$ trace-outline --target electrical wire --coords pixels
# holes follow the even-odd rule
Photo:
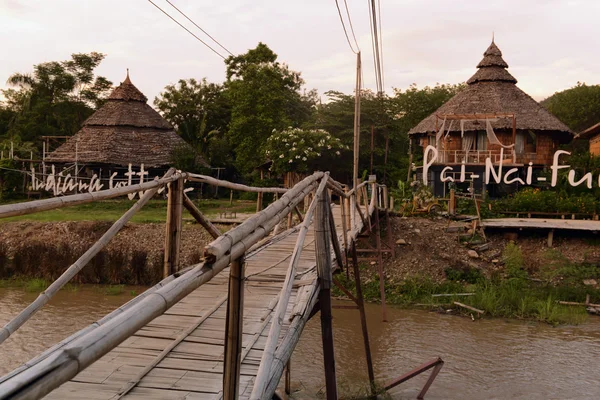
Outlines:
[[[171,1],[167,0],[165,1],[169,4],[182,15],[189,21],[205,34],[223,49],[228,53],[233,56],[234,54],[226,48],[207,32],[203,29],[195,22],[190,18],[182,11],[174,5]]]
[[[360,52],[360,48],[356,38],[355,33],[353,27],[352,20],[349,11],[348,5],[346,0],[344,0],[344,3],[348,19],[355,45],[358,50],[358,52]]]
[[[383,92],[385,88],[384,60],[383,53],[383,41],[382,28],[381,5],[381,0],[378,0],[378,5],[379,31],[379,35],[380,53],[381,75],[381,86]]]
[[[211,50],[220,57],[224,59],[226,58],[209,45],[188,29],[178,21],[165,11],[157,5],[151,0],[147,0],[164,14],[176,23],[182,28],[199,41]]]
[[[367,0],[369,13],[370,32],[372,48],[373,59],[374,73],[376,84],[376,90],[378,91],[380,86],[379,81],[379,77],[377,65],[377,60],[375,48],[375,39],[373,33],[374,28],[373,23],[372,10],[370,2],[370,0]]]
[[[359,51],[360,53],[360,49],[357,51],[354,50],[354,48],[351,43],[350,40],[341,12],[339,5],[338,0],[335,0],[336,5],[340,19],[348,44],[351,50],[354,54],[358,54]]]
[[[375,0],[368,0],[369,4],[369,11],[371,26],[371,32],[373,49],[373,53],[375,68],[377,90],[378,94],[383,92],[382,75],[382,71],[379,40],[378,36],[377,13]]]

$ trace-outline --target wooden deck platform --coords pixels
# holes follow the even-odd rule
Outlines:
[[[229,267],[209,282],[197,289],[166,312],[148,324],[92,365],[45,397],[49,399],[84,399],[89,400],[144,399],[222,399],[225,319],[227,302]],[[239,391],[241,399],[250,397],[270,327],[271,320],[289,264],[298,234],[298,229],[291,229],[277,236],[246,257],[246,282],[244,295],[242,359]],[[315,250],[313,229],[309,229],[298,268],[280,339],[288,333],[289,317],[294,311],[297,300],[317,290]],[[342,232],[340,208],[334,206],[333,211],[338,231]]]
[[[499,218],[497,219],[488,219],[482,220],[482,227],[487,228],[516,229],[534,229],[557,230],[567,230],[590,231],[600,231],[600,221],[588,220],[556,219],[528,218]]]

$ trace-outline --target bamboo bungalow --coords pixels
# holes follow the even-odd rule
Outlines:
[[[570,142],[573,136],[573,132],[532,98],[516,86],[517,80],[507,71],[508,65],[493,40],[481,61],[477,66],[478,70],[467,82],[466,88],[457,94],[432,114],[410,130],[411,148],[434,146],[438,152],[438,158],[429,170],[428,182],[436,195],[441,196],[446,194],[448,184],[441,182],[441,173],[445,166],[465,164],[467,180],[464,184],[477,192],[488,191],[494,193],[513,189],[499,184],[485,186],[483,180],[468,179],[471,175],[482,176],[487,157],[497,166],[502,153],[503,165],[519,168],[519,175],[524,176],[526,167],[532,162],[533,167],[539,169],[551,164],[553,155],[560,144]]]
[[[188,146],[184,140],[176,134],[173,128],[160,114],[147,104],[147,97],[133,85],[128,74],[126,78],[110,95],[105,104],[84,122],[82,128],[62,145],[46,157],[45,164],[58,164],[62,166],[77,164],[81,167],[85,166],[87,175],[94,173],[105,179],[115,171],[126,169],[130,165],[138,169],[143,165],[145,169],[163,170],[171,165],[173,153],[179,149]]]
[[[593,155],[600,156],[600,122],[579,133],[576,137],[578,139],[582,139],[589,140],[589,152]]]

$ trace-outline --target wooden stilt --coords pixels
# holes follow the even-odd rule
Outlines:
[[[547,245],[550,249],[552,247],[553,243],[554,229],[551,229],[548,233],[547,241]]]
[[[422,400],[433,382],[442,368],[444,364],[443,362],[439,362],[434,368],[426,383],[417,397],[417,399]]]
[[[243,313],[244,275],[244,262],[242,256],[231,263],[229,281],[228,297],[226,318],[225,337],[224,363],[223,386],[223,398],[227,400],[236,400],[239,395],[238,391],[241,365],[242,339]]]
[[[356,303],[359,309],[364,346],[369,379],[372,395],[375,396],[376,392],[374,372],[370,348],[369,338],[365,311],[364,306],[364,300],[362,292],[362,288],[360,278],[360,270],[357,257],[355,242],[352,245],[352,260],[356,291]]]
[[[321,326],[326,388],[326,398],[329,400],[337,400],[337,390],[333,336],[331,308],[331,295],[330,291],[332,280],[332,271],[330,246],[329,217],[330,210],[325,196],[321,196],[318,200],[314,224],[315,228],[315,244],[317,271],[320,286],[319,297],[319,301],[321,316]]]
[[[380,293],[382,305],[382,318],[383,322],[387,322],[387,316],[385,294],[385,280],[383,268],[383,264],[381,246],[380,224],[379,211],[379,205],[377,204],[374,211],[375,221],[375,231],[376,241],[378,260],[378,264],[380,284]],[[374,184],[374,190],[376,187]]]
[[[181,237],[182,224],[183,192],[183,179],[170,182],[168,192],[167,218],[166,225],[165,246],[164,265],[164,278],[176,272],[178,268]]]

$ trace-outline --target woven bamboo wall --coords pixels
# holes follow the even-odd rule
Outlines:
[[[590,139],[590,153],[593,155],[599,156],[600,154],[600,134]]]

